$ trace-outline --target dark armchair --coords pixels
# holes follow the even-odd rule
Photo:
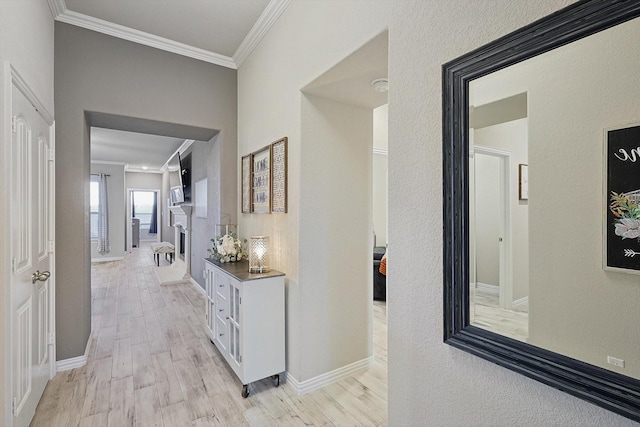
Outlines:
[[[379,272],[380,264],[381,260],[386,250],[386,247],[374,247],[373,254],[373,299],[376,300],[386,301],[386,276]]]

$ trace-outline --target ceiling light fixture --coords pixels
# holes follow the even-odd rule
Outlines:
[[[385,78],[378,78],[372,81],[371,84],[376,91],[379,92],[387,92],[389,87],[389,83],[388,78],[384,77]]]

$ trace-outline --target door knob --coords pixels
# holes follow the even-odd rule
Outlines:
[[[48,271],[40,272],[38,269],[36,272],[32,274],[32,284],[35,284],[37,280],[38,281],[46,281],[50,276],[50,272]]]

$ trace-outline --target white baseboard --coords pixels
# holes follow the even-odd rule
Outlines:
[[[480,282],[477,282],[476,285],[477,288],[482,288],[490,290],[494,290],[499,289],[499,287],[498,285],[488,284]]]
[[[351,375],[355,372],[370,367],[374,362],[374,356],[369,357],[337,369],[307,380],[301,382],[295,379],[288,371],[286,377],[288,383],[292,386],[299,396],[321,388],[332,383],[347,377]]]
[[[60,372],[67,371],[72,369],[79,368],[86,365],[88,360],[88,354],[92,338],[92,333],[90,333],[85,350],[84,355],[72,358],[56,361],[56,372]]]
[[[124,260],[124,256],[119,256],[121,257],[110,257],[92,258],[91,261],[92,263],[109,262],[115,261],[119,261]]]
[[[528,304],[528,296],[521,298],[512,302],[512,307],[515,308],[521,305]]]
[[[205,296],[206,296],[206,292],[205,289],[200,286],[192,277],[190,280],[193,285],[199,292]]]

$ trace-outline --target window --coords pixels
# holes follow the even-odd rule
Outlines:
[[[99,182],[91,180],[90,185],[90,237],[92,241],[98,240],[98,223],[99,201]]]

